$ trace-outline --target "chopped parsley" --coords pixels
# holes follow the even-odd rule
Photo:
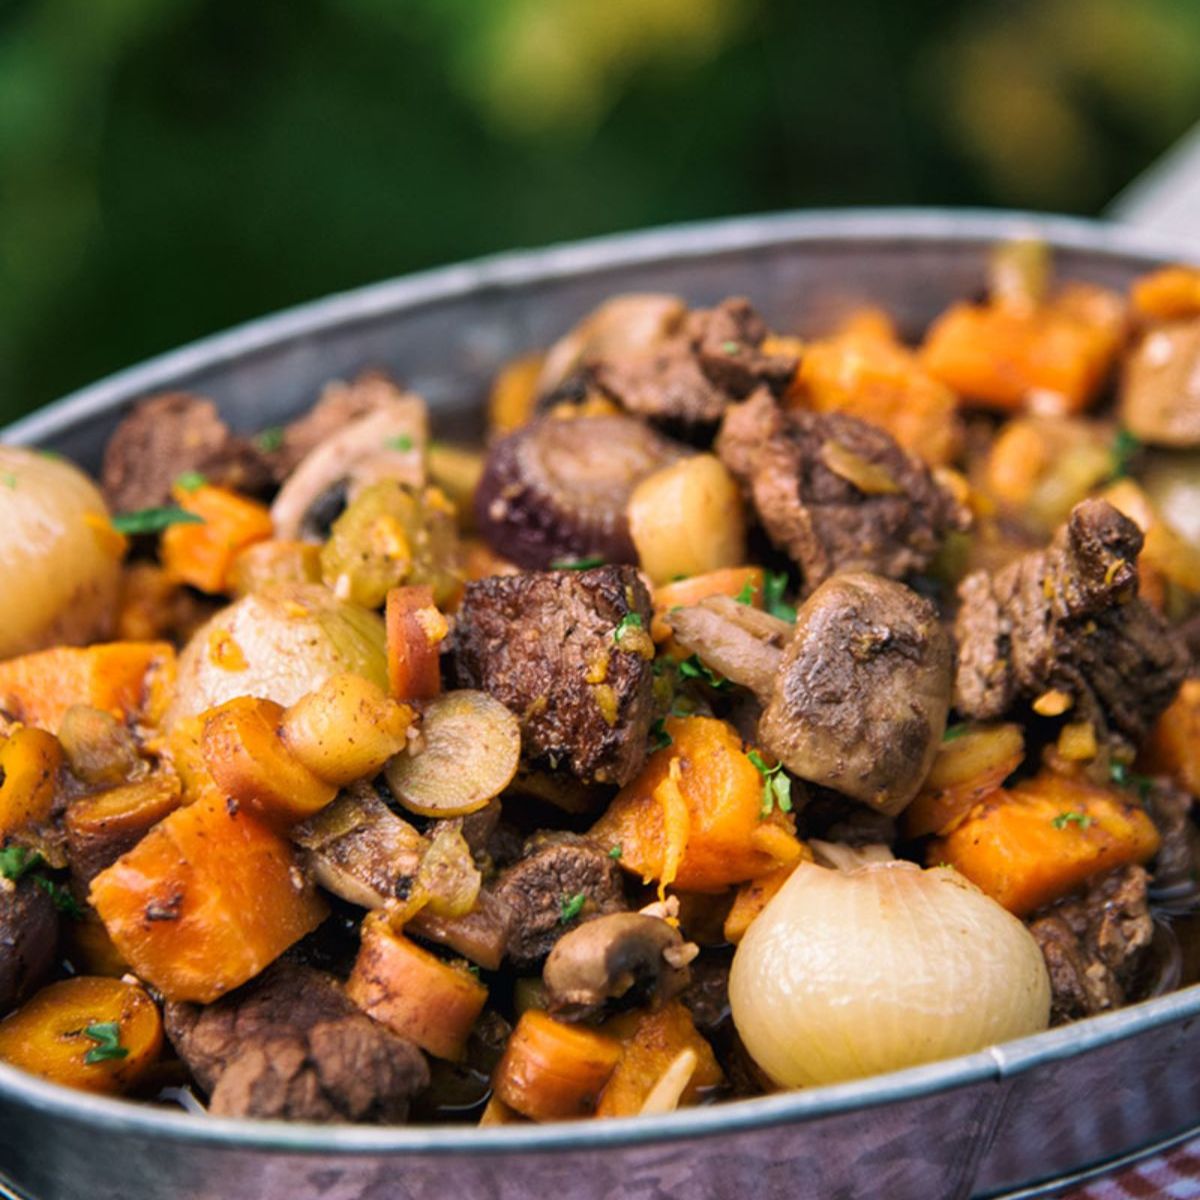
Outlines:
[[[207,480],[204,474],[195,470],[190,470],[182,473],[175,479],[175,485],[186,492],[191,493],[206,485]]]
[[[658,718],[653,724],[650,731],[651,741],[651,750],[656,751],[669,747],[672,743],[672,737],[665,727],[665,722],[664,718]]]
[[[384,445],[388,449],[405,452],[413,448],[413,440],[409,434],[399,434],[385,439]]]
[[[740,353],[741,347],[736,341],[725,341],[720,344],[722,352],[729,355],[736,355]]]
[[[745,605],[752,605],[754,601],[755,593],[753,582],[748,579],[735,597],[737,603]]]
[[[1120,428],[1115,436],[1110,451],[1112,462],[1112,477],[1119,479],[1129,475],[1132,462],[1142,447],[1141,441],[1127,429]]]
[[[681,661],[678,666],[680,676],[686,679],[695,679],[706,683],[711,687],[718,690],[731,686],[730,681],[717,673],[702,662],[695,654]]]
[[[783,771],[782,764],[778,763],[770,768],[757,750],[751,750],[747,756],[763,777],[763,788],[761,816],[766,819],[776,806],[782,813],[791,813],[793,805],[791,795],[791,778]]]
[[[120,1025],[116,1022],[91,1023],[82,1030],[86,1037],[98,1044],[88,1051],[83,1061],[87,1065],[94,1065],[111,1060],[122,1059],[128,1056],[129,1050],[120,1044]]]
[[[1153,785],[1153,781],[1150,777],[1132,772],[1125,763],[1112,761],[1109,768],[1110,778],[1114,784],[1123,788],[1135,788],[1141,799],[1145,801]]]
[[[969,724],[965,722],[947,726],[944,732],[942,742],[951,742],[965,735],[970,728]]]
[[[613,845],[608,852],[608,858],[619,861],[623,853],[621,844]]]
[[[561,904],[560,923],[565,924],[578,917],[584,906],[586,899],[586,893],[580,891],[571,896],[563,898]]]
[[[15,490],[18,482],[15,474],[10,471],[0,472],[0,484],[10,489]]]
[[[605,565],[605,559],[601,556],[594,555],[575,558],[565,558],[553,560],[551,564],[552,569],[561,570],[586,570]]]
[[[1076,811],[1064,811],[1051,820],[1055,829],[1063,830],[1073,823],[1081,829],[1086,829],[1094,823],[1094,819],[1085,813]]]
[[[284,429],[280,426],[273,426],[260,431],[254,440],[257,448],[266,453],[274,452],[281,448],[284,438]]]
[[[38,851],[15,845],[0,849],[0,876],[15,883],[29,874],[35,886],[47,894],[60,912],[77,920],[84,918],[83,910],[69,890],[37,870],[46,863],[43,857]]]
[[[630,629],[644,629],[644,622],[639,612],[629,612],[624,615],[613,631],[613,641],[619,645],[625,633]]]
[[[770,615],[794,624],[797,615],[795,607],[783,599],[789,581],[787,573],[782,571],[766,571],[764,579],[763,590],[764,608]]]
[[[14,845],[0,849],[0,875],[13,882],[19,881],[24,875],[38,867],[43,861],[41,854],[36,851],[30,851],[25,846]]]
[[[161,507],[155,507],[114,515],[111,522],[114,529],[125,535],[134,535],[158,533],[173,525],[180,524],[204,524],[203,518],[174,505]]]

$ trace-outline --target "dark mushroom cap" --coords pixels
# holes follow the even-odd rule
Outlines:
[[[549,1011],[570,1021],[591,1017],[612,1001],[637,998],[657,1007],[682,991],[691,979],[688,964],[696,949],[686,944],[677,929],[661,918],[635,913],[613,913],[588,921],[561,937],[548,957],[542,972]]]

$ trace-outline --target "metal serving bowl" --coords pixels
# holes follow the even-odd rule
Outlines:
[[[52,1200],[395,1200],[652,1197],[887,1197],[892,1200],[1023,1194],[1174,1141],[1200,1124],[1200,985],[1106,1015],[968,1056],[882,1077],[647,1119],[487,1128],[318,1126],[212,1119],[72,1092],[0,1065],[0,1171],[14,1194]],[[444,269],[337,296],[238,328],[128,370],[29,417],[4,431],[5,440],[52,448],[95,468],[107,435],[130,402],[160,389],[190,389],[215,397],[231,424],[254,429],[283,421],[313,401],[323,382],[374,365],[389,369],[429,398],[442,436],[471,437],[480,430],[481,400],[495,368],[516,353],[548,344],[599,300],[617,291],[648,289],[678,292],[695,304],[748,293],[778,329],[819,330],[855,301],[879,302],[913,335],[948,302],[979,291],[987,249],[999,239],[1033,232],[1054,246],[1062,275],[1122,287],[1137,273],[1187,253],[1176,245],[1101,223],[995,214],[890,211],[750,218],[611,238]]]

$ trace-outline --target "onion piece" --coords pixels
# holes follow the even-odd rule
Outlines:
[[[803,862],[748,929],[734,956],[728,992],[735,1026],[750,1055],[774,1082],[787,1087],[812,1086],[857,1078],[980,1050],[989,1045],[1047,1028],[1051,987],[1041,951],[1024,925],[949,867],[924,870],[909,861],[873,862],[846,872]]]
[[[388,784],[399,803],[410,811],[428,817],[460,817],[479,810],[507,787],[516,773],[521,747],[519,722],[505,706],[484,692],[461,690],[446,693],[432,701],[426,709],[421,727],[424,746],[415,753],[401,753],[393,758],[386,769]]]

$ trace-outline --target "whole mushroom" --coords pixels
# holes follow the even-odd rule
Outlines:
[[[588,920],[560,938],[544,964],[543,976],[549,1012],[566,1020],[583,1020],[594,1016],[612,1002],[636,999],[657,1008],[680,993],[690,981],[689,963],[696,953],[696,946],[685,942],[677,929],[661,918],[640,913],[615,913]]]

